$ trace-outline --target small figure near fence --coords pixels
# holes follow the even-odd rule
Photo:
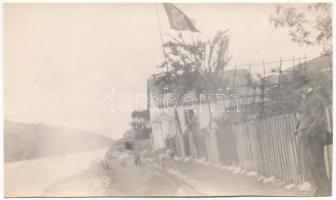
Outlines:
[[[121,154],[119,157],[120,162],[122,166],[126,166],[133,165],[130,163],[134,163],[134,165],[140,165],[141,163],[141,161],[140,154],[133,150],[131,143],[127,141],[126,143],[125,141],[125,149]]]
[[[141,159],[139,154],[137,153],[135,153],[135,160],[134,161],[135,165],[141,165]]]
[[[159,158],[159,162],[161,166],[161,168],[164,168],[172,159],[173,161],[173,159],[175,155],[174,151],[170,149],[164,149],[162,153],[160,154],[158,158]]]
[[[128,150],[132,150],[132,146],[130,142],[128,141],[126,141],[125,144],[125,149]]]
[[[323,100],[321,96],[316,89],[310,88],[306,82],[305,87],[302,91],[302,95],[303,99],[300,107],[300,111],[299,120],[297,126],[298,134],[301,142],[303,146],[303,155],[305,164],[307,167],[317,188],[315,195],[318,196],[327,196],[331,194],[331,182],[327,176],[324,158],[324,146],[332,143],[332,137],[331,133],[327,132],[326,118],[325,107]]]

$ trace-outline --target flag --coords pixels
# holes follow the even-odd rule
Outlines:
[[[163,5],[167,14],[171,28],[180,31],[184,31],[199,32],[194,26],[190,19],[180,10],[177,7],[170,3],[164,3]]]

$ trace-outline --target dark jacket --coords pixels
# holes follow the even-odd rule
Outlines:
[[[300,123],[298,129],[299,136],[316,136],[316,134],[322,134],[326,133],[326,129],[327,125],[326,120],[326,116],[324,103],[322,97],[314,90],[309,93],[306,96],[303,100],[301,105],[300,108],[300,118],[299,116]]]

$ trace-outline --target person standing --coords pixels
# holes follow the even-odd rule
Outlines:
[[[126,141],[125,144],[125,149],[131,151],[132,150],[132,146],[130,142],[128,141]]]
[[[327,132],[327,122],[325,110],[324,101],[322,97],[317,90],[315,90],[307,84],[302,92],[302,100],[300,108],[299,119],[297,126],[298,133],[300,142],[302,143],[303,151],[303,158],[305,165],[308,169],[317,188],[314,196],[326,196],[331,195],[331,182],[327,176],[324,157],[324,146],[328,144],[332,143],[332,139],[331,134]]]

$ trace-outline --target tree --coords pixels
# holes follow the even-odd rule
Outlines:
[[[166,55],[166,61],[158,67],[170,69],[164,73],[164,75],[157,79],[156,84],[160,85],[162,88],[167,86],[173,86],[174,90],[173,92],[178,100],[181,101],[183,95],[184,95],[190,91],[195,91],[198,98],[202,93],[205,96],[209,106],[210,118],[209,127],[211,127],[212,119],[210,101],[210,96],[214,95],[217,91],[223,87],[223,73],[224,69],[231,59],[228,54],[229,36],[227,35],[227,31],[218,31],[212,40],[204,41],[191,38],[191,41],[187,42],[180,33],[176,37],[172,37],[169,41],[164,44]]]
[[[165,72],[165,75],[160,78],[157,82],[163,85],[169,85],[175,83],[179,83],[180,88],[179,92],[183,94],[193,89],[200,89],[198,90],[210,89],[210,87],[200,87],[199,81],[210,83],[214,82],[211,80],[203,80],[211,78],[221,77],[223,70],[230,60],[228,53],[229,38],[226,31],[218,31],[213,39],[208,41],[196,40],[192,38],[190,42],[186,42],[181,33],[174,37],[172,36],[170,40],[164,44],[166,55],[166,61],[158,67],[164,68],[168,67],[170,70]]]
[[[307,76],[302,76],[292,77],[285,74],[281,77],[280,86],[280,90],[276,87],[265,87],[265,97],[269,100],[264,107],[264,112],[262,117],[270,117],[284,114],[293,113],[297,112],[299,108],[301,99],[300,91],[303,85],[307,84],[308,80]]]
[[[314,4],[310,4],[290,5],[286,6],[278,5],[276,8],[276,12],[269,17],[270,22],[277,28],[282,27],[287,27],[292,41],[297,43],[301,45],[314,46],[321,46],[323,50],[322,54],[326,54],[331,55],[332,49],[332,4],[328,3],[318,3]]]

